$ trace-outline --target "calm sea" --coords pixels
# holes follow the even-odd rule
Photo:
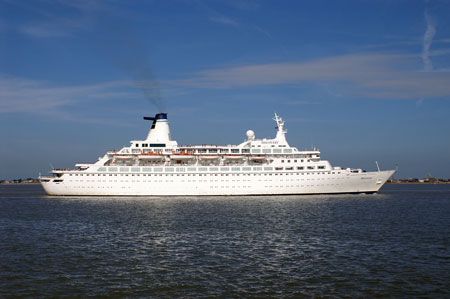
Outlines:
[[[307,297],[314,296],[347,297],[450,297],[450,185],[386,185],[379,194],[364,195],[246,197],[197,197],[143,198],[47,197],[38,185],[28,186],[0,186],[0,297],[84,297],[88,296],[103,297]]]

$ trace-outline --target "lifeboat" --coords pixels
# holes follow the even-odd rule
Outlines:
[[[113,157],[117,160],[131,160],[135,158],[134,156],[130,155],[116,155]]]
[[[198,159],[201,160],[207,161],[219,159],[219,156],[215,155],[201,155],[203,156],[198,156]]]
[[[228,155],[224,156],[224,159],[227,160],[239,160],[244,159],[244,156],[238,155]]]
[[[252,161],[263,161],[267,159],[267,157],[265,156],[249,156],[249,160]]]
[[[154,161],[165,159],[163,155],[150,153],[151,154],[142,154],[137,157],[141,160]]]
[[[195,157],[194,155],[184,154],[172,154],[171,156],[170,154],[170,159],[175,160],[184,161],[188,160],[192,160],[196,158]]]

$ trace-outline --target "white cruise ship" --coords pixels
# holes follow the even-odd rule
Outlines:
[[[286,132],[282,118],[275,114],[277,128],[276,137],[272,139],[256,139],[253,130],[247,131],[247,140],[239,145],[178,145],[176,141],[171,139],[167,113],[160,113],[143,119],[154,121],[146,139],[131,141],[129,146],[117,151],[109,151],[95,163],[83,164],[76,164],[74,169],[52,169],[52,176],[38,178],[48,195],[131,196],[200,195],[263,195],[308,194],[365,193],[376,193],[395,172],[394,170],[367,172],[361,169],[342,168],[333,166],[327,161],[321,159],[319,150],[301,151],[289,145],[286,139]]]

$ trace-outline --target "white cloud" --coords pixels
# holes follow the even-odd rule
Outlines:
[[[445,38],[443,39],[439,39],[434,42],[446,43],[450,43],[450,38]]]
[[[431,17],[426,11],[425,14],[425,18],[427,26],[423,39],[423,50],[422,57],[424,65],[424,70],[427,71],[432,71],[433,69],[432,62],[430,56],[430,48],[434,37],[436,33],[435,24],[434,26],[434,21]]]
[[[216,17],[211,17],[210,20],[215,22],[227,25],[231,25],[235,27],[238,27],[239,25],[240,24],[236,21],[228,17],[222,16],[218,16]]]
[[[383,53],[385,54],[369,54],[355,54],[323,58],[311,61],[278,63],[240,66],[228,68],[207,70],[193,74],[188,78],[172,81],[173,84],[198,88],[234,88],[264,85],[274,85],[287,84],[296,85],[307,82],[321,83],[329,82],[345,86],[346,94],[379,98],[410,99],[450,96],[450,73],[445,71],[433,72],[424,72],[419,70],[418,63],[418,56],[412,55]]]
[[[4,75],[0,75],[0,90],[2,91],[0,95],[0,114],[9,113],[21,113],[26,112],[38,114],[46,114],[52,112],[62,112],[63,108],[74,105],[94,99],[101,99],[138,98],[140,94],[136,91],[125,91],[122,89],[132,86],[132,83],[127,81],[115,81],[98,84],[78,86],[53,87],[47,82],[35,80],[29,80],[21,78]]]

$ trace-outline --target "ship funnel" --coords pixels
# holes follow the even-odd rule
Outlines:
[[[169,141],[171,141],[170,130],[168,121],[167,117],[167,113],[159,113],[152,117],[144,117],[144,120],[151,120],[153,121],[152,126],[148,134],[146,141],[153,143],[165,143]]]

